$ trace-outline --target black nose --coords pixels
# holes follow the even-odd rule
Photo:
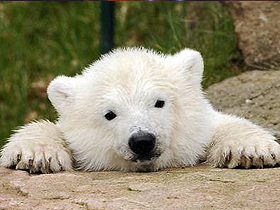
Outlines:
[[[129,146],[131,150],[135,153],[139,155],[143,155],[148,153],[152,151],[154,149],[155,145],[155,141],[156,137],[152,134],[143,132],[139,132],[132,135],[129,140]]]

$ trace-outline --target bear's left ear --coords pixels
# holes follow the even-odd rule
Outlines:
[[[203,74],[204,65],[203,63],[203,59],[200,53],[197,51],[189,49],[184,49],[178,53],[173,55],[173,61],[180,71],[184,71],[183,72],[188,80],[190,80],[200,84],[202,80]]]
[[[64,112],[65,108],[71,104],[73,104],[70,102],[73,102],[74,98],[74,94],[75,78],[71,77],[63,76],[59,76],[52,80],[47,89],[47,91],[48,97],[53,105],[57,110],[60,114]]]

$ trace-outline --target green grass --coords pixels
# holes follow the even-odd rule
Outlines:
[[[41,81],[46,84],[54,77],[61,74],[72,76],[79,72],[87,65],[99,57],[100,33],[100,2],[0,2],[0,146],[16,127],[24,124],[34,118],[39,119],[46,118],[54,121],[57,116],[45,94],[32,84],[37,81]],[[240,56],[238,52],[232,21],[227,11],[220,2],[116,2],[116,29],[115,40],[116,46],[143,46],[168,53],[173,53],[185,47],[192,48],[202,52],[205,62],[204,87],[237,73],[235,65],[231,60],[239,60]]]

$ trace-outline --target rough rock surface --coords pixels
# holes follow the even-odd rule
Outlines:
[[[230,78],[209,87],[206,92],[206,95],[216,109],[224,112],[241,116],[251,120],[257,124],[262,126],[272,131],[279,140],[280,138],[280,71],[249,71],[235,77]]]
[[[280,193],[280,168],[243,170],[241,169],[215,169],[204,166],[198,166],[190,168],[166,170],[161,172],[145,173],[123,172],[81,172],[38,175],[30,175],[24,171],[18,171],[0,168],[0,209],[38,209],[42,210],[47,209],[141,209],[233,209],[280,209],[280,203],[279,199]]]
[[[238,39],[239,46],[242,51],[245,58],[245,62],[250,66],[261,68],[270,68],[275,69],[280,67],[280,1],[264,1],[266,2],[258,1],[240,1],[238,2],[226,2],[227,7],[232,15],[234,21],[235,29]]]

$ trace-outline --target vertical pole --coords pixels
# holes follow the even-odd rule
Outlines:
[[[102,54],[106,53],[111,50],[114,46],[114,12],[115,2],[111,1],[102,1],[101,4],[101,52]]]

